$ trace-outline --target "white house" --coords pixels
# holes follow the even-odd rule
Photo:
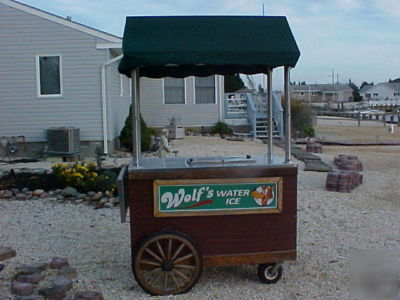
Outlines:
[[[377,85],[366,85],[360,90],[360,94],[363,98],[363,100],[400,100],[400,82],[396,81],[392,82],[388,82],[376,84]]]
[[[128,79],[118,73],[117,69],[121,54],[122,39],[118,37],[73,21],[69,17],[64,18],[12,0],[0,0],[0,137],[24,136],[32,151],[42,149],[47,141],[46,130],[51,127],[72,126],[80,129],[81,145],[82,152],[93,153],[93,148],[100,145],[107,154],[118,146],[118,137],[129,111],[131,87]],[[184,126],[210,126],[223,118],[223,79],[220,75],[205,78],[163,79],[142,78],[140,85],[142,103],[141,107],[143,116],[149,126],[166,126],[173,117]],[[2,152],[0,145],[0,157]]]

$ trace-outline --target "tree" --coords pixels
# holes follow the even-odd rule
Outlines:
[[[369,83],[365,81],[363,82],[362,82],[360,86],[360,90],[365,86],[369,85],[373,85],[373,82]]]
[[[132,110],[130,106],[128,118],[127,116],[125,123],[125,124],[120,134],[119,138],[121,145],[122,146],[132,151],[132,145],[133,147],[132,140]],[[150,150],[151,142],[151,135],[155,135],[155,130],[151,128],[148,128],[141,114],[140,113],[141,129],[141,147],[142,151],[148,151]]]
[[[239,74],[236,74],[232,75],[225,75],[224,78],[225,83],[225,87],[224,89],[226,93],[230,93],[245,88],[245,85],[241,78]]]
[[[359,93],[359,89],[358,89],[357,85],[352,82],[350,78],[348,84],[350,88],[352,88],[353,92],[352,90],[353,101],[357,102],[362,101],[362,98]]]

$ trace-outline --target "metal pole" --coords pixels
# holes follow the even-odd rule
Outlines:
[[[269,68],[267,72],[267,103],[268,111],[267,109],[268,119],[268,143],[267,154],[268,164],[272,164],[272,155],[273,135],[273,111],[272,90],[272,68]]]
[[[291,163],[291,109],[290,88],[290,67],[286,66],[284,68],[284,89],[285,111],[285,123],[286,121],[285,128],[286,129],[285,136],[285,163]]]
[[[140,141],[141,143],[140,124],[140,99],[138,91],[139,73],[138,67],[131,71],[132,93],[132,103],[131,107],[132,111],[132,126],[133,160],[133,165],[135,168],[139,168],[139,162],[141,154]]]

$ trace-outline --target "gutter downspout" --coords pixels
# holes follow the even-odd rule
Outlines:
[[[123,55],[119,55],[103,64],[101,68],[101,74],[102,98],[102,118],[103,140],[103,150],[104,154],[108,155],[108,132],[107,103],[107,99],[106,78],[106,67],[111,64],[121,59],[122,59]]]

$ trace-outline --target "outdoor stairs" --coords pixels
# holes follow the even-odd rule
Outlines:
[[[255,138],[264,139],[264,138],[268,138],[268,118],[266,114],[260,113],[256,116],[255,133]],[[280,134],[277,122],[276,121],[274,117],[273,124],[274,125],[273,132],[273,137],[280,137]]]

